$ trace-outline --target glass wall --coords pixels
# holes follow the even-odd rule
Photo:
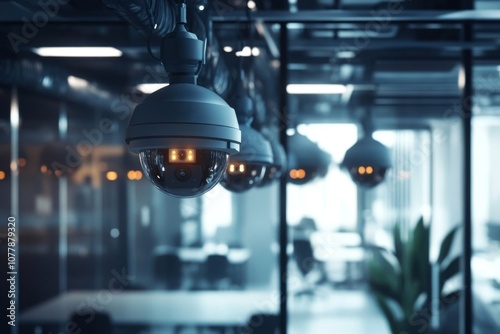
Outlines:
[[[372,328],[377,328],[382,333],[387,332],[387,326],[374,302],[365,291],[366,276],[364,268],[365,250],[362,245],[364,234],[358,225],[358,215],[362,215],[357,188],[348,175],[340,166],[347,150],[358,140],[358,130],[356,124],[300,124],[297,128],[299,135],[304,135],[333,157],[326,176],[317,178],[304,185],[288,184],[288,218],[290,234],[290,244],[293,248],[288,271],[289,289],[288,294],[290,323],[288,329],[290,333],[306,333],[323,332],[325,328],[334,328],[338,330],[353,333],[363,333]],[[358,321],[360,317],[365,318],[363,322]],[[289,146],[290,152],[296,148]]]
[[[500,276],[497,269],[500,263],[500,227],[498,206],[499,192],[499,180],[496,171],[499,161],[498,145],[500,141],[500,115],[495,96],[498,94],[498,85],[500,81],[498,77],[498,62],[488,62],[476,60],[474,67],[474,92],[475,112],[473,120],[472,137],[472,183],[473,215],[472,238],[473,252],[471,265],[473,282],[473,289],[474,333],[497,333],[500,329],[498,318],[500,311]]]
[[[110,317],[116,332],[188,333],[199,330],[220,331],[245,327],[252,315],[277,314],[279,306],[277,234],[278,226],[278,199],[277,184],[240,194],[232,193],[219,186],[200,198],[175,198],[160,192],[144,176],[137,156],[129,154],[123,140],[128,120],[122,120],[115,114],[89,110],[84,111],[74,106],[55,103],[51,113],[40,117],[33,116],[33,102],[24,94],[20,94],[20,152],[24,160],[20,160],[19,189],[20,208],[19,221],[19,310],[21,314],[21,333],[57,333],[67,331],[66,327],[83,321],[93,325],[105,323]],[[10,211],[10,186],[2,186],[1,212],[6,218]],[[2,133],[2,166],[10,162],[9,137]],[[0,183],[10,182],[10,174],[5,168],[5,175],[0,173]]]
[[[289,286],[290,333],[319,331],[319,326],[327,326],[361,334],[376,327],[378,333],[390,333],[389,320],[382,307],[385,297],[405,314],[400,330],[411,329],[427,332],[434,330],[446,331],[453,327],[458,331],[459,295],[462,287],[459,272],[461,245],[459,229],[462,213],[450,208],[460,207],[463,199],[460,182],[462,169],[451,162],[461,158],[461,124],[459,120],[439,121],[427,130],[392,130],[376,131],[373,136],[390,149],[394,165],[387,175],[383,183],[372,190],[357,188],[346,172],[339,167],[346,151],[356,140],[357,132],[354,124],[312,124],[302,127],[302,131],[333,156],[333,162],[325,179],[317,179],[303,186],[289,185],[288,204],[291,239],[294,249],[289,268]],[[392,262],[394,272],[381,278],[378,270],[380,249]],[[384,286],[396,289],[408,289],[398,284],[416,284],[414,292],[393,291],[398,297],[384,294]],[[312,259],[306,261],[303,257],[304,250],[297,241],[305,238],[310,242]],[[408,260],[415,265],[429,264],[414,272],[404,273]],[[397,239],[404,250],[406,258],[397,257]],[[403,309],[404,303],[418,304],[421,310]],[[446,236],[454,244],[449,250],[444,245]],[[400,273],[400,279],[410,282],[391,283]],[[344,147],[344,153],[337,154]],[[350,131],[351,141],[347,135]]]
[[[336,85],[337,91],[322,95],[319,91],[305,93],[288,89],[290,154],[299,149],[295,136],[305,136],[331,157],[327,173],[321,173],[310,182],[298,183],[296,169],[290,170],[291,183],[287,189],[287,208],[291,253],[288,270],[289,333],[324,332],[321,328],[334,328],[342,332],[359,333],[460,333],[462,322],[463,291],[461,257],[463,248],[461,227],[464,221],[463,123],[453,106],[460,106],[463,72],[461,68],[461,53],[452,48],[443,48],[438,52],[428,43],[454,43],[460,38],[460,27],[453,25],[431,26],[415,24],[403,25],[386,25],[382,31],[364,31],[368,25],[341,25],[289,24],[289,84],[308,83]],[[346,151],[369,134],[387,148],[392,163],[381,183],[373,187],[360,185],[359,175],[373,172],[375,165],[355,167],[356,177],[351,178],[352,170],[344,166]],[[310,43],[309,38],[335,44],[338,49]],[[309,55],[309,63],[303,65],[304,52]],[[397,40],[382,42],[390,35]],[[393,50],[382,55],[380,48]],[[308,51],[302,50],[301,45],[309,45]],[[398,54],[396,61],[390,54]],[[436,33],[440,28],[447,33]]]

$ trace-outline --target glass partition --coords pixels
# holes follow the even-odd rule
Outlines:
[[[20,95],[21,141],[20,151],[26,152],[24,169],[20,172],[20,255],[19,308],[22,333],[52,333],[69,332],[87,326],[113,326],[113,333],[171,333],[251,331],[264,316],[276,321],[278,317],[279,299],[278,244],[277,240],[279,203],[278,182],[243,193],[232,193],[219,185],[203,196],[196,198],[178,198],[169,196],[156,189],[143,174],[137,155],[130,154],[124,141],[126,128],[135,103],[145,98],[143,94],[127,88],[127,98],[125,110],[93,109],[24,93]],[[0,178],[2,198],[0,211],[6,218],[10,209],[10,188],[2,186],[10,178],[7,171]],[[2,128],[0,150],[3,165],[10,160],[9,141]],[[262,84],[264,79],[257,77],[254,82],[255,94],[271,94],[272,90]],[[270,120],[261,119],[274,137],[277,133],[275,115],[270,113]],[[279,71],[264,60],[266,75],[273,76]],[[44,104],[49,112],[38,114],[35,106]],[[265,115],[267,106],[259,105],[260,116]],[[144,77],[152,68],[140,66]],[[78,68],[79,60],[66,60]],[[231,27],[221,34],[234,34]],[[262,50],[261,58],[266,57],[267,51]],[[92,333],[100,332],[93,327]]]
[[[453,48],[442,48],[437,54],[431,43],[457,43],[460,37],[460,26],[446,24],[435,27],[417,23],[405,25],[387,24],[382,29],[366,32],[368,25],[317,24],[289,23],[288,85],[303,83],[288,89],[289,137],[289,153],[301,149],[294,138],[297,134],[305,137],[331,156],[328,171],[303,184],[295,180],[301,177],[296,168],[290,170],[287,200],[290,257],[288,272],[289,333],[322,332],[320,328],[328,328],[351,333],[459,333],[462,327],[463,286],[461,261],[463,248],[461,228],[463,222],[464,184],[462,120],[456,110],[460,104],[463,75],[460,52]],[[373,187],[360,185],[361,175],[374,174],[375,163],[346,168],[343,162],[347,150],[364,137],[370,136],[388,149],[392,164],[379,184]],[[315,91],[305,91],[308,84],[323,84],[331,90],[325,95],[318,86]],[[379,52],[382,48],[398,55],[396,60],[389,54]],[[388,35],[394,38],[393,42],[383,41]],[[373,154],[365,149],[363,156]],[[339,47],[326,47],[327,42]],[[304,65],[304,53],[309,57]]]
[[[497,269],[500,263],[500,226],[498,206],[499,192],[499,179],[495,172],[500,161],[497,146],[500,142],[500,115],[496,100],[499,80],[498,75],[498,62],[492,62],[476,60],[474,67],[474,94],[475,110],[472,131],[472,184],[473,214],[472,237],[472,260],[471,265],[474,297],[473,304],[474,333],[497,333],[500,329],[500,323],[497,318],[500,311],[500,276]]]

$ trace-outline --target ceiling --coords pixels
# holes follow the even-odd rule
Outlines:
[[[396,2],[372,0],[323,0],[255,1],[256,8],[248,11],[246,0],[188,0],[190,8],[210,27],[208,35],[210,42],[208,61],[200,81],[226,97],[231,93],[232,82],[237,79],[238,68],[242,66],[253,84],[259,113],[257,123],[276,122],[280,84],[280,62],[282,58],[281,24],[287,24],[288,33],[286,57],[289,83],[332,83],[345,85],[348,89],[341,95],[289,95],[287,106],[292,126],[302,122],[353,122],[369,109],[375,117],[403,126],[416,126],[433,118],[442,118],[448,109],[460,101],[463,50],[472,48],[474,57],[475,108],[477,112],[498,114],[500,106],[500,27],[499,23],[500,3],[494,0],[474,1],[475,12],[461,12],[460,1],[453,0],[411,1],[401,2],[401,12],[387,15],[387,9]],[[133,87],[142,82],[169,81],[162,67],[147,51],[148,38],[145,34],[120,18],[117,12],[106,7],[99,0],[4,1],[0,2],[0,65],[4,67],[23,62],[31,64],[22,73],[30,79],[3,75],[0,91],[0,119],[5,123],[8,118],[8,104],[11,84],[20,86],[21,114],[27,129],[45,129],[54,134],[63,100],[70,116],[81,124],[93,122],[106,114],[116,112],[109,104],[118,101],[131,107],[145,97],[135,94]],[[112,46],[122,51],[124,56],[117,58],[50,58],[38,56],[32,52],[37,48],[48,46]],[[57,83],[70,75],[84,79],[89,83],[84,92],[73,93],[70,86],[57,90]],[[258,56],[242,58],[234,55],[245,46],[256,47],[260,52]],[[473,16],[471,41],[464,41],[464,23]],[[159,39],[153,36],[151,43],[153,53],[158,54]],[[52,7],[40,7],[41,3],[52,4]],[[230,45],[232,52],[224,51]]]

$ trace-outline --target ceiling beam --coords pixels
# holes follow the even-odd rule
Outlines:
[[[250,19],[245,11],[237,10],[218,11],[213,12],[210,19],[214,22],[229,23],[239,22],[258,21],[270,23],[379,23],[383,24],[396,23],[476,23],[487,22],[496,23],[500,22],[500,10],[470,10],[448,11],[418,10],[405,10],[402,6],[398,8],[390,8],[378,10],[367,11],[355,10],[357,11],[339,10],[307,10],[294,12],[284,11],[260,11],[252,12]]]

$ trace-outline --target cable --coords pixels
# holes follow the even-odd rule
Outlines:
[[[154,16],[152,12],[152,8],[153,2],[156,0],[151,0],[151,4],[148,3],[147,0],[144,0],[145,5],[148,12],[149,17],[151,22],[151,26],[153,27],[153,30],[156,29],[157,25],[154,21]]]
[[[157,23],[155,23],[154,16],[152,10],[152,5],[147,2],[149,1],[145,0],[144,1],[151,23],[151,28],[148,35],[147,45],[147,49],[150,56],[154,59],[160,62],[162,61],[159,57],[155,56],[153,52],[151,47],[152,41],[154,35],[154,31],[155,31],[157,27]],[[152,4],[155,0],[151,0]]]

